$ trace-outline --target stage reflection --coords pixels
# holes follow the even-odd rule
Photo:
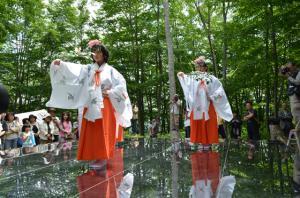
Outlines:
[[[190,194],[191,197],[200,197],[207,198],[214,197],[216,193],[219,182],[220,176],[220,158],[219,153],[210,151],[208,152],[197,151],[199,152],[192,153],[190,157],[191,157],[192,172],[193,186],[191,187]]]

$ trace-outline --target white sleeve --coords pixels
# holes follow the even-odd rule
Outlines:
[[[47,107],[52,107],[68,109],[75,109],[84,105],[88,99],[87,94],[88,96],[88,66],[66,62],[61,61],[59,66],[51,64],[50,70],[50,74],[52,89],[50,100],[46,104]]]
[[[216,77],[213,77],[213,80],[208,89],[208,93],[209,97],[212,101],[215,108],[216,112],[218,115],[218,116],[227,121],[231,121],[233,117],[232,111],[225,92],[221,83]]]
[[[111,69],[112,87],[110,91],[109,92],[109,97],[116,112],[116,114],[117,124],[121,125],[123,127],[127,127],[131,126],[131,122],[132,116],[133,116],[131,103],[128,94],[126,84],[126,82],[124,78],[116,69],[112,68]]]
[[[194,93],[193,87],[193,83],[194,83],[192,78],[186,75],[183,76],[185,77],[178,76],[179,81],[181,86],[183,90],[184,95],[186,102],[188,112],[189,110],[190,112],[193,106],[193,91]]]

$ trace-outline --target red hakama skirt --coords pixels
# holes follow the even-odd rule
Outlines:
[[[78,149],[77,158],[79,160],[103,160],[108,159],[113,157],[115,145],[117,140],[116,133],[116,119],[114,113],[114,109],[109,99],[110,98],[105,97],[103,101],[104,105],[102,111],[103,119],[98,119],[93,122],[89,121],[84,118],[84,115],[87,110],[88,109],[84,109],[81,130],[79,141],[79,145]],[[119,142],[123,137],[122,129],[118,139]]]
[[[190,136],[190,140],[192,143],[209,144],[215,144],[219,143],[218,132],[217,115],[215,111],[214,107],[212,103],[210,103],[209,110],[208,115],[209,113],[209,120],[205,121],[205,119],[198,120],[194,120],[193,117],[193,112],[191,113],[190,120],[190,125],[191,131]],[[205,115],[202,116],[205,117]]]

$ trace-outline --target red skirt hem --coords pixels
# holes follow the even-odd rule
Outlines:
[[[116,121],[112,104],[108,98],[104,98],[104,107],[102,110],[103,119],[98,119],[94,122],[88,121],[83,117],[82,121],[81,132],[79,140],[79,144],[77,156],[77,160],[102,160],[109,159],[113,157],[114,150],[116,142]],[[85,109],[82,115],[84,115],[87,109]]]

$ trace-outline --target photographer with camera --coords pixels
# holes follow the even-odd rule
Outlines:
[[[295,130],[298,141],[300,137],[300,130],[299,126],[300,122],[300,73],[295,63],[291,62],[288,62],[285,66],[281,67],[280,71],[281,75],[287,78],[288,82],[288,94],[290,102],[291,110],[292,115],[296,124],[296,128]],[[293,170],[293,180],[294,192],[299,194],[300,190],[300,154],[299,156],[300,151],[298,150],[297,149],[296,154]]]
[[[296,65],[296,64],[292,62],[288,62],[285,66],[281,67],[280,74],[287,78],[288,82],[288,93],[287,91],[289,98],[291,107],[291,111],[294,118],[296,125],[300,120],[300,75],[299,70]]]

